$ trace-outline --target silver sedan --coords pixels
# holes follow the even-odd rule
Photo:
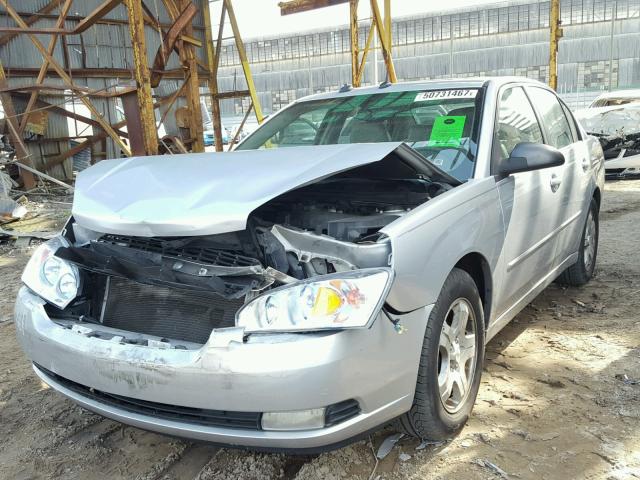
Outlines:
[[[373,86],[316,95],[302,99],[275,114],[231,152],[106,160],[78,176],[72,216],[61,235],[39,247],[26,267],[16,305],[17,335],[38,376],[53,388],[88,409],[122,422],[162,433],[251,448],[314,451],[339,445],[394,420],[407,434],[436,441],[454,435],[466,422],[478,392],[486,343],[553,280],[580,286],[592,277],[597,257],[599,208],[604,177],[602,149],[596,139],[587,136],[563,102],[543,84],[519,78],[485,78]]]

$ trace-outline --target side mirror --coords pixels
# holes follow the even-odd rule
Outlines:
[[[523,142],[516,145],[508,158],[502,162],[499,168],[500,175],[509,175],[514,173],[537,170],[562,165],[566,162],[564,156],[558,149],[544,144],[527,142]]]

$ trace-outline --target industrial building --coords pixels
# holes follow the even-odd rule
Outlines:
[[[549,23],[550,1],[534,2],[516,0],[452,11],[446,11],[393,19],[393,58],[398,81],[494,75],[511,75],[526,76],[547,83],[549,79]],[[640,0],[562,0],[560,18],[564,35],[559,43],[558,62],[558,91],[567,98],[571,106],[579,106],[591,100],[603,89],[628,88],[640,85]],[[296,99],[314,93],[335,89],[351,81],[350,50],[350,31],[345,19],[345,26],[281,37],[253,38],[245,44],[261,103],[266,113],[274,112]],[[232,90],[240,81],[242,74],[236,48],[230,42],[222,47],[218,80],[221,90]],[[379,55],[376,74],[371,54],[362,84],[370,84],[385,80],[385,66]],[[222,116],[238,118],[247,106],[247,100],[236,99],[222,101]],[[365,43],[370,22],[364,22],[360,29],[360,45]]]

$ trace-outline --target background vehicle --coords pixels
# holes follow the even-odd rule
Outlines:
[[[603,94],[594,101],[589,108],[580,110],[575,112],[576,117],[588,133],[597,137],[603,148],[605,159],[605,168],[607,176],[617,178],[636,175],[640,175],[640,90],[629,90]]]
[[[294,103],[273,116],[230,153],[183,156],[177,176],[175,157],[150,157],[102,162],[79,175],[71,220],[62,236],[42,246],[26,268],[16,307],[17,332],[37,374],[48,384],[87,408],[124,422],[165,433],[243,446],[284,449],[314,449],[335,445],[395,419],[409,435],[434,439],[448,438],[462,427],[472,409],[480,382],[485,344],[553,279],[581,286],[593,275],[597,253],[599,204],[603,179],[602,151],[596,139],[587,137],[564,104],[543,84],[522,79],[498,78],[397,84],[316,95]],[[134,178],[138,189],[125,188]]]

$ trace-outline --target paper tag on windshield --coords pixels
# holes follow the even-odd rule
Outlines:
[[[445,99],[459,98],[460,99],[472,99],[476,97],[478,90],[476,89],[450,89],[448,90],[435,90],[422,92],[418,93],[414,101],[421,101]]]
[[[459,147],[461,143],[464,127],[466,120],[466,116],[441,116],[436,118],[427,145],[431,147]]]

